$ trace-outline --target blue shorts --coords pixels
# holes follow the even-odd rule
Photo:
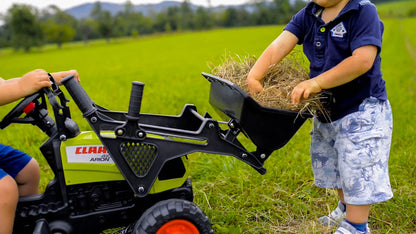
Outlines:
[[[388,101],[381,101],[374,98],[367,98],[360,106],[359,110],[331,123],[322,123],[318,120],[314,118],[314,127],[312,132],[311,149],[311,159],[315,180],[315,184],[320,187],[342,189],[344,194],[344,199],[347,204],[358,205],[366,205],[385,201],[393,197],[388,171],[388,164],[392,133],[392,113],[390,105]]]
[[[1,180],[4,176],[9,175],[14,178],[15,178],[20,171],[30,162],[32,158],[28,155],[27,154],[20,151],[9,146],[0,144],[0,178]]]

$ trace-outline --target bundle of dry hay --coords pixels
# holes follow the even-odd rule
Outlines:
[[[295,54],[291,54],[284,59],[279,63],[270,67],[262,82],[264,90],[252,97],[262,106],[299,112],[308,111],[313,114],[317,110],[323,110],[320,100],[320,95],[318,94],[311,95],[307,100],[302,100],[300,104],[294,106],[291,102],[290,97],[291,92],[296,85],[305,80],[309,79],[307,69],[302,65],[301,60],[297,58]],[[217,66],[210,66],[211,73],[217,76],[232,82],[243,90],[248,93],[246,81],[247,76],[257,59],[255,56],[248,56],[243,59],[237,55],[233,57],[234,56],[226,55],[224,59],[223,63]]]

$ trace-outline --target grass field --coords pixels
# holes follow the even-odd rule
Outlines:
[[[415,12],[416,8],[416,1],[414,0],[400,0],[402,1],[397,1],[380,4],[377,7],[380,17],[385,18],[400,18],[408,16],[410,12]]]
[[[137,40],[123,39],[106,44],[100,41],[91,43],[87,46],[80,44],[64,45],[62,50],[49,47],[26,54],[0,50],[0,75],[4,78],[16,77],[36,68],[43,68],[50,72],[75,68],[80,72],[82,85],[96,103],[109,109],[127,111],[131,81],[140,81],[146,83],[141,112],[178,115],[186,103],[195,104],[202,115],[206,111],[218,118],[208,103],[209,83],[199,73],[209,72],[208,63],[218,64],[226,53],[258,56],[283,28],[272,26],[267,27],[246,28],[143,37]],[[334,191],[315,188],[309,158],[309,145],[311,124],[309,120],[285,147],[273,153],[265,164],[268,173],[264,177],[248,166],[231,157],[196,153],[192,155],[191,174],[194,186],[195,202],[209,215],[216,233],[328,233],[333,230],[319,226],[316,221],[318,217],[328,213],[337,202]],[[387,19],[382,54],[383,63],[382,67],[394,116],[394,131],[390,162],[390,175],[395,198],[373,207],[370,217],[370,225],[374,233],[414,233],[416,229],[416,192],[415,188],[416,168],[416,126],[413,120],[416,115],[416,45],[415,18],[407,19]],[[46,137],[32,126],[15,125],[1,131],[0,142],[22,149],[37,158],[42,164],[42,183],[44,187],[52,176],[37,149]],[[72,116],[83,131],[90,127],[71,101]],[[0,117],[4,115],[15,105],[11,104],[0,108]]]

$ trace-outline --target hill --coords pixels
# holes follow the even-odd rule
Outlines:
[[[134,5],[134,11],[139,12],[145,15],[148,15],[152,12],[158,12],[162,11],[171,7],[180,6],[182,2],[172,1],[162,1],[164,2],[153,4],[144,4]],[[95,2],[91,3],[88,3],[77,6],[64,11],[77,19],[88,18],[95,4]],[[124,4],[120,4],[105,2],[100,2],[103,11],[109,11],[112,15],[116,15],[119,12],[124,11]],[[198,7],[195,5],[191,4],[192,9]]]
[[[175,1],[163,1],[163,2],[152,4],[142,4],[134,5],[134,11],[139,12],[146,16],[147,16],[153,13],[158,13],[172,7],[180,7],[183,2]],[[88,18],[96,2],[91,2],[93,3],[88,3],[84,4],[65,10],[65,12],[71,15],[77,19],[83,19]],[[114,16],[119,12],[124,11],[125,4],[120,4],[105,2],[100,2],[103,11],[108,11]],[[213,7],[212,10],[216,11],[232,7],[241,7],[245,8],[248,12],[252,12],[254,10],[254,6],[250,4],[245,4],[243,5],[224,5]],[[191,9],[195,10],[202,6],[190,3]]]

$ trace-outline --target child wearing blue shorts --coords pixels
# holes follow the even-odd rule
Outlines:
[[[6,175],[10,175],[11,177],[15,178],[22,169],[30,162],[32,158],[28,155],[7,145],[0,144],[0,179],[6,176]]]
[[[384,27],[378,16],[376,7],[368,0],[312,0],[308,5],[296,14],[281,33],[265,50],[251,70],[247,78],[247,86],[251,94],[262,91],[263,87],[261,83],[269,67],[279,62],[295,48],[296,44],[303,44],[303,51],[310,63],[310,79],[299,84],[292,90],[291,99],[293,104],[299,104],[301,99],[306,99],[312,94],[321,92],[330,100],[326,106],[327,115],[317,115],[314,119],[311,144],[311,159],[316,185],[320,187],[337,189],[340,200],[336,209],[328,215],[318,218],[320,222],[327,225],[339,225],[335,233],[369,233],[368,222],[370,205],[388,200],[393,197],[388,174],[388,163],[392,132],[392,114],[386,91],[385,82],[382,78],[380,53],[382,46],[382,36]]]
[[[15,211],[19,196],[25,196],[37,194],[38,190],[40,175],[39,165],[36,160],[24,153],[9,146],[0,144],[0,233],[5,234],[12,233]],[[0,106],[17,100],[33,93],[44,87],[50,87],[51,85],[48,74],[45,70],[38,69],[24,75],[20,78],[4,80],[0,77]],[[79,77],[78,72],[74,70],[52,73],[52,75],[59,84],[62,79],[69,75],[74,75],[79,82]]]

